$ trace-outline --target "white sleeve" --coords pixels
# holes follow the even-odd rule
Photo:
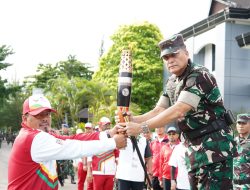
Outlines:
[[[178,144],[174,149],[170,157],[169,161],[168,165],[169,163],[169,167],[170,166],[178,167],[178,162],[177,164],[178,158]]]
[[[177,102],[183,102],[191,106],[196,110],[197,110],[198,105],[201,99],[199,96],[193,93],[186,91],[181,91],[181,92],[178,98]]]
[[[103,131],[99,133],[99,138],[100,140],[104,140],[108,139],[108,137],[106,131]]]
[[[158,101],[156,105],[160,107],[162,107],[166,109],[169,107],[170,107],[169,100],[169,98],[165,96],[162,95]]]
[[[31,156],[33,161],[38,162],[52,160],[57,160],[72,159],[79,158],[85,156],[90,156],[111,150],[115,149],[116,148],[116,144],[114,139],[112,138],[106,138],[100,134],[100,140],[83,141],[70,139],[64,140],[56,138],[53,136],[49,134],[44,132],[39,132],[34,138],[32,142],[31,149]]]

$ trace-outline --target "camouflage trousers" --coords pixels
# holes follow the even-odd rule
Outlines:
[[[227,160],[207,165],[201,167],[193,170],[189,172],[189,178],[191,189],[192,190],[223,190],[227,189],[228,190],[232,190],[233,188],[233,181],[232,183],[233,175],[233,162],[232,158]]]
[[[67,175],[71,176],[71,179],[73,177],[74,179],[75,174],[74,170],[73,161],[71,160],[65,160],[65,170],[64,171],[65,175]]]

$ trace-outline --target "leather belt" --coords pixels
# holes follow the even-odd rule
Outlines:
[[[235,179],[233,180],[235,184],[241,185],[246,184],[250,184],[250,178],[245,178],[247,179]]]
[[[225,120],[223,119],[218,119],[214,121],[210,124],[202,127],[198,127],[200,128],[187,132],[184,132],[184,137],[185,135],[188,139],[192,140],[196,138],[198,138],[210,133],[214,133],[213,132],[221,130],[223,128],[228,126]]]

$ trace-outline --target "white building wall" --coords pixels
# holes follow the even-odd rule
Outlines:
[[[186,44],[190,54],[190,58],[192,59],[195,57],[192,55],[199,53],[200,50],[205,47],[205,51],[204,64],[214,75],[215,76],[220,90],[223,98],[224,94],[224,66],[225,66],[224,62],[225,42],[224,44],[225,36],[223,35],[225,32],[225,26],[222,24],[206,32],[194,37],[187,39]],[[215,64],[216,62],[215,70],[216,71],[212,72],[212,48],[211,44],[214,44],[216,47],[216,51]]]
[[[195,54],[199,53],[202,48],[206,49],[205,50],[204,57],[204,63],[201,64],[205,65],[212,72],[212,44],[216,45],[215,46],[215,71],[211,73],[213,73],[216,78],[217,82],[223,98],[226,108],[230,109],[235,112],[250,111],[250,49],[244,49],[239,47],[235,38],[242,33],[249,32],[250,30],[250,25],[242,25],[228,22],[224,22],[209,30],[205,32],[194,37],[190,37],[186,42],[187,47],[190,54],[190,58],[193,60]]]

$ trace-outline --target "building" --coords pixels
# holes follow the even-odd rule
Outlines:
[[[88,123],[91,119],[92,121],[93,115],[92,113],[89,113],[89,109],[87,108],[83,108],[83,109],[79,111],[77,117],[78,115],[78,121],[81,122],[87,123],[87,121]]]
[[[226,108],[230,109],[234,112],[250,111],[250,48],[250,23],[250,0],[233,0],[229,1],[225,0],[211,0],[211,4],[209,14],[207,18],[179,32],[182,33],[184,38],[192,60],[207,67],[215,76],[222,94]]]

